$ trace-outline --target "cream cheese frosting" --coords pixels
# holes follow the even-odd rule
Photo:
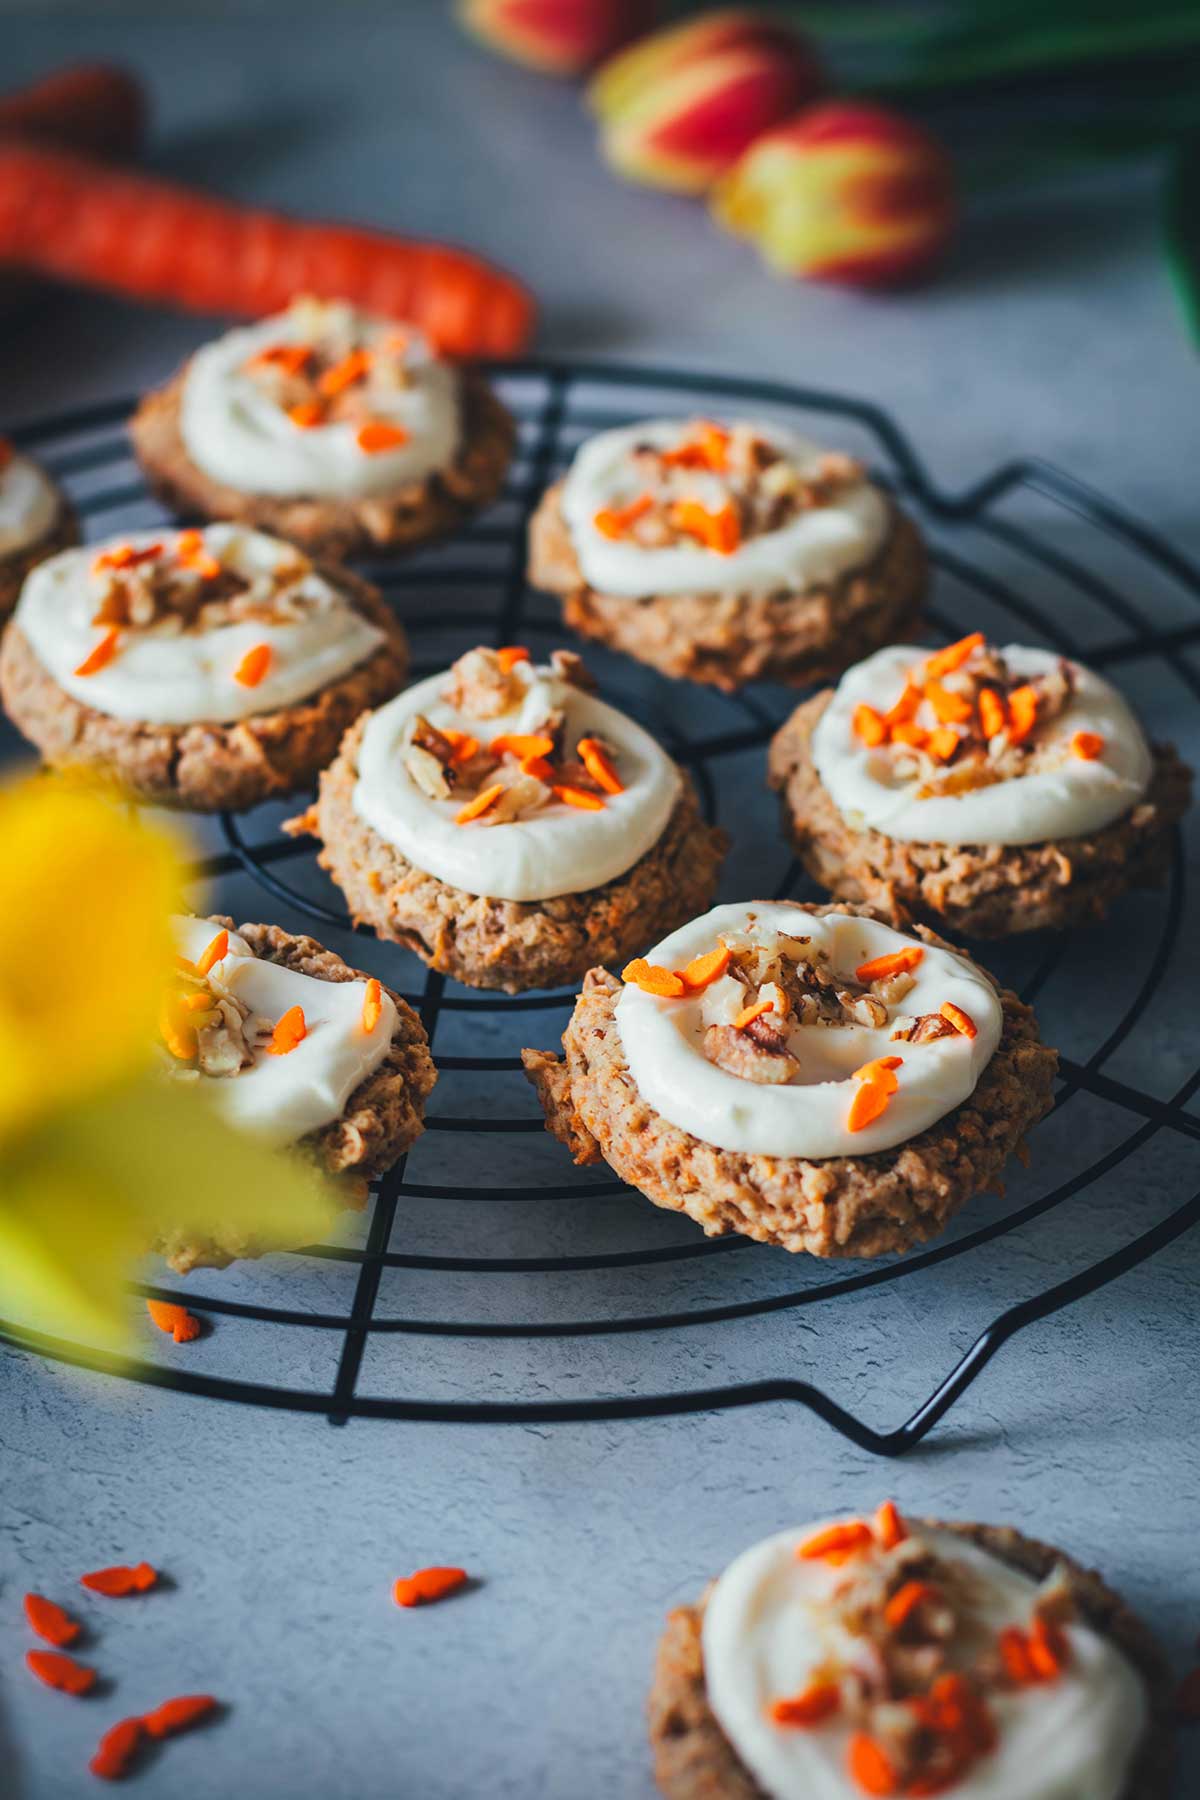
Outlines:
[[[6,462],[0,454],[0,556],[11,555],[28,548],[48,533],[58,512],[59,500],[52,483],[36,463],[21,454],[11,453]]]
[[[403,326],[405,382],[402,386],[367,381],[371,417],[401,427],[407,440],[393,448],[366,454],[358,444],[355,424],[346,418],[303,428],[247,373],[246,362],[272,346],[333,344],[337,350],[376,349],[397,339],[396,322],[360,313],[344,304],[300,301],[283,313],[233,331],[196,352],[183,375],[181,437],[193,463],[214,480],[244,493],[357,499],[395,490],[421,479],[452,461],[460,444],[459,376],[452,366],[438,359],[422,335]]]
[[[358,815],[415,866],[466,893],[519,902],[532,902],[592,890],[624,874],[659,840],[682,788],[679,770],[653,738],[624,714],[556,675],[551,667],[524,662],[513,669],[520,695],[514,708],[485,722],[459,709],[445,697],[450,671],[430,677],[375,712],[368,720],[360,746],[353,803]],[[563,711],[568,746],[585,736],[601,737],[615,753],[624,791],[605,796],[602,810],[580,810],[554,798],[531,814],[496,825],[455,823],[462,799],[430,799],[405,767],[404,750],[413,720],[420,715],[438,730],[460,731],[486,742],[499,735],[534,733],[554,711]]]
[[[343,595],[292,546],[266,534],[230,524],[216,524],[201,533],[204,549],[265,597],[281,596],[297,616],[273,621],[251,618],[201,631],[180,631],[177,620],[166,618],[146,628],[122,628],[113,660],[89,675],[77,673],[104,632],[94,621],[110,576],[95,566],[103,544],[65,551],[41,563],[25,581],[15,616],[37,659],[70,697],[116,718],[165,725],[230,722],[294,705],[342,677],[372,654],[384,640],[381,631],[349,605]],[[246,655],[262,643],[271,649],[268,671],[255,685],[245,685],[235,677]],[[159,543],[170,553],[178,534],[143,532],[121,541],[139,552]],[[280,571],[295,570],[294,579],[279,581]]]
[[[639,444],[667,449],[680,438],[680,420],[655,419],[601,433],[587,440],[576,453],[562,488],[562,511],[586,582],[599,592],[628,597],[704,592],[738,593],[801,592],[821,586],[870,561],[882,545],[888,529],[888,504],[879,490],[866,480],[855,481],[827,505],[807,509],[783,526],[748,538],[727,555],[694,543],[652,549],[606,537],[594,524],[597,512],[629,502],[642,486],[629,458]],[[745,423],[804,473],[815,469],[823,454],[819,446],[781,424],[755,421]],[[705,470],[687,471],[686,491],[707,506],[720,507],[727,493],[720,476]]]
[[[1136,718],[1117,689],[1080,663],[1073,663],[1074,690],[1063,709],[1037,730],[1037,765],[1028,772],[960,793],[920,797],[922,774],[898,775],[887,747],[868,748],[855,733],[854,714],[860,704],[886,710],[898,700],[910,675],[933,653],[910,645],[884,648],[846,672],[812,734],[812,757],[819,778],[844,821],[854,830],[875,830],[899,841],[972,845],[1023,845],[1097,832],[1137,804],[1145,792],[1153,770],[1152,754]],[[999,652],[1013,674],[1027,681],[1054,673],[1061,660],[1054,652],[1010,644]],[[1101,755],[1089,761],[1071,753],[1072,740],[1078,732],[1095,733],[1104,740]],[[915,722],[935,724],[926,707]]]
[[[251,1066],[232,1076],[198,1078],[228,1121],[277,1146],[287,1145],[340,1117],[354,1089],[379,1066],[388,1050],[398,1021],[393,1000],[382,990],[379,1020],[369,1032],[363,1029],[365,981],[328,982],[256,957],[245,939],[230,931],[228,954],[213,966],[213,977],[257,1016],[274,1024],[296,1005],[302,1008],[307,1029],[304,1038],[286,1055],[273,1055],[259,1047]],[[179,915],[172,921],[179,953],[194,963],[212,942],[219,929],[208,919]]]
[[[700,993],[664,1000],[628,982],[617,1001],[615,1017],[625,1057],[642,1099],[675,1126],[725,1151],[814,1159],[879,1152],[909,1141],[968,1099],[1001,1039],[1002,1011],[996,992],[983,974],[954,952],[925,945],[898,1012],[907,1017],[939,1012],[946,1001],[964,1011],[977,1028],[974,1038],[954,1032],[921,1044],[894,1040],[896,1016],[880,1027],[855,1023],[802,1025],[793,1017],[784,1022],[789,1050],[799,1062],[799,1073],[788,1085],[759,1085],[709,1060],[704,1051],[705,1030],[715,1021],[732,1020],[746,995],[730,976]],[[782,902],[723,904],[671,934],[647,953],[647,962],[675,971],[714,949],[723,935],[772,943],[779,937],[806,940],[826,952],[835,978],[853,983],[856,968],[876,958],[910,948],[918,941],[877,921],[843,914],[814,916]],[[847,1121],[856,1088],[855,1071],[877,1058],[898,1055],[897,1089],[879,1118],[852,1132]]]
[[[773,1535],[736,1558],[708,1596],[703,1625],[704,1676],[709,1704],[728,1740],[771,1800],[862,1800],[862,1791],[846,1771],[851,1724],[835,1716],[815,1729],[782,1729],[768,1716],[772,1701],[804,1690],[831,1660],[852,1668],[862,1660],[862,1640],[849,1634],[829,1609],[829,1599],[846,1569],[796,1557],[796,1549],[819,1525]],[[1053,1683],[989,1694],[988,1706],[997,1729],[997,1744],[948,1790],[958,1800],[1121,1800],[1132,1758],[1147,1721],[1142,1681],[1118,1649],[1082,1623],[1064,1626],[1070,1649],[1069,1665]],[[970,1581],[971,1614],[982,1635],[993,1638],[1004,1628],[1027,1628],[1038,1587],[1029,1577],[952,1532],[920,1526],[918,1535],[942,1560],[959,1565]]]

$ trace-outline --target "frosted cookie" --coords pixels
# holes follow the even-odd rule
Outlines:
[[[231,919],[180,917],[174,921],[179,955],[176,983],[164,1000],[161,1025],[163,1065],[172,1077],[201,1086],[230,1123],[276,1148],[294,1147],[331,1175],[355,1178],[347,1197],[363,1192],[363,1183],[384,1173],[411,1147],[423,1129],[424,1104],[437,1079],[423,1025],[404,999],[306,936],[294,937],[275,926],[247,924],[234,931]],[[216,1266],[285,1246],[258,1241],[231,1228],[226,1235],[199,1240],[182,1230],[156,1245],[180,1274],[196,1266]]]
[[[564,1059],[527,1049],[522,1059],[546,1111],[548,1126],[583,1164],[600,1158],[660,1207],[688,1213],[711,1237],[735,1231],[762,1242],[828,1257],[900,1253],[936,1234],[973,1195],[993,1187],[1030,1127],[1049,1110],[1057,1054],[1040,1043],[1032,1012],[976,965],[924,929],[905,935],[861,909],[758,902],[721,905],[675,932],[624,969],[624,984],[600,969],[590,971],[563,1039]]]
[[[1167,1800],[1173,1763],[1168,1671],[1156,1641],[1100,1576],[1060,1551],[1009,1528],[904,1517],[887,1501],[872,1519],[836,1519],[776,1534],[746,1551],[711,1585],[699,1604],[671,1612],[660,1643],[648,1708],[657,1785],[668,1800],[863,1800],[864,1796],[944,1795],[956,1800]]]
[[[529,580],[562,597],[567,624],[666,673],[731,690],[758,678],[803,685],[836,674],[867,651],[912,631],[926,586],[926,555],[916,528],[849,456],[830,454],[778,423],[655,420],[601,433],[581,446],[565,479],[547,491],[531,523]]]
[[[321,779],[317,806],[297,824],[324,839],[320,860],[344,892],[356,919],[412,949],[430,966],[473,986],[518,990],[577,981],[591,964],[625,957],[711,900],[727,843],[726,833],[703,822],[693,784],[649,734],[592,693],[593,683],[576,656],[556,651],[548,665],[534,665],[524,647],[474,650],[351,728],[334,763]]]
[[[344,729],[364,709],[395,693],[404,679],[408,655],[403,630],[373,588],[340,568],[316,565],[289,543],[239,526],[219,523],[201,531],[142,533],[126,540],[61,553],[38,566],[27,579],[0,648],[0,694],[11,719],[52,766],[85,765],[102,770],[143,799],[195,809],[245,808],[308,784],[334,753]]]
[[[282,314],[233,331],[196,352],[167,386],[144,397],[130,425],[135,451],[151,484],[167,504],[186,515],[236,519],[279,533],[315,554],[333,558],[406,549],[451,530],[498,494],[511,456],[515,433],[510,415],[479,376],[437,358],[418,331],[339,303],[301,298]]]
[[[914,915],[979,937],[1066,926],[1103,916],[1116,895],[1161,880],[1169,857],[1172,828],[1189,805],[1191,774],[1169,746],[1150,745],[1120,693],[1088,668],[1044,650],[1012,645],[997,650],[977,632],[938,652],[892,645],[849,671],[836,688],[801,704],[772,741],[768,779],[781,795],[785,827],[810,873],[840,898],[864,901],[894,916]]]
[[[43,468],[32,459],[18,452],[7,439],[0,437],[0,621],[9,616],[15,606],[25,578],[40,561],[79,541],[78,524],[67,497]]]

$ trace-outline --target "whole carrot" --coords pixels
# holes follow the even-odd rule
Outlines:
[[[0,136],[13,136],[111,157],[132,157],[143,142],[148,111],[143,87],[129,71],[105,64],[85,64],[66,67],[15,93],[0,96]]]
[[[349,300],[368,310],[414,322],[445,355],[512,355],[526,345],[536,311],[530,295],[516,280],[461,248],[403,239],[360,227],[298,221],[264,211],[247,209],[167,182],[14,139],[0,142],[0,260],[44,274],[114,289],[141,300],[254,317],[280,310],[299,292]]]

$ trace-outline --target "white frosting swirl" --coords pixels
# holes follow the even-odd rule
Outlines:
[[[586,441],[577,452],[562,489],[562,511],[586,582],[597,591],[628,597],[690,593],[738,593],[801,592],[825,584],[870,561],[883,542],[888,526],[888,505],[879,491],[865,480],[845,489],[828,505],[807,509],[779,529],[752,536],[727,556],[690,542],[656,549],[605,537],[594,524],[596,512],[631,501],[642,488],[628,458],[639,443],[667,449],[677,443],[682,428],[680,420],[652,420],[600,433]],[[806,474],[814,472],[823,453],[820,447],[781,424],[753,421],[749,427]],[[718,508],[727,496],[721,477],[706,471],[688,471],[688,492],[709,507]]]
[[[708,1700],[726,1736],[771,1800],[863,1800],[846,1767],[851,1725],[836,1716],[813,1729],[781,1729],[767,1715],[772,1701],[803,1691],[829,1658],[856,1664],[862,1644],[843,1631],[827,1608],[832,1589],[847,1572],[823,1562],[796,1559],[795,1548],[821,1524],[778,1534],[746,1551],[731,1564],[708,1596],[703,1625],[704,1674]],[[998,1743],[951,1789],[955,1800],[1119,1800],[1125,1789],[1133,1753],[1144,1730],[1147,1713],[1143,1683],[1116,1647],[1083,1624],[1067,1626],[1071,1663],[1054,1683],[989,1695],[988,1706],[998,1730]],[[949,1531],[922,1528],[919,1534],[939,1557],[962,1564],[972,1578],[972,1612],[984,1632],[993,1637],[1009,1625],[1027,1630],[1037,1589],[1031,1578]]]
[[[628,1066],[642,1098],[674,1125],[721,1150],[808,1159],[871,1154],[907,1142],[960,1105],[973,1091],[1000,1039],[1003,1013],[995,991],[981,972],[955,953],[925,945],[920,963],[911,972],[916,983],[895,1011],[910,1016],[937,1012],[947,1000],[966,1012],[978,1028],[974,1039],[958,1033],[919,1044],[891,1040],[894,1020],[879,1028],[855,1024],[802,1026],[790,1018],[787,1045],[801,1065],[794,1084],[757,1085],[710,1062],[702,1050],[705,1030],[725,1001],[717,983],[700,994],[664,1000],[627,983],[616,1006],[616,1021]],[[771,943],[777,935],[805,938],[828,953],[835,977],[851,980],[862,963],[911,946],[915,940],[877,921],[846,915],[814,916],[782,901],[720,905],[667,937],[646,954],[648,962],[679,971],[692,959],[714,949],[721,934],[749,934]],[[899,1055],[898,1088],[879,1118],[853,1133],[846,1122],[856,1087],[853,1072],[875,1058]],[[728,976],[730,1019],[740,1006],[741,985]]]
[[[28,457],[14,453],[7,462],[0,464],[0,557],[15,554],[34,544],[50,530],[59,508],[57,491],[42,469]]]
[[[659,840],[676,803],[682,782],[677,767],[652,737],[621,712],[557,677],[550,668],[521,662],[513,672],[524,685],[520,706],[498,718],[482,721],[453,707],[443,696],[450,672],[439,673],[409,690],[370,716],[362,739],[353,802],[358,815],[415,866],[468,893],[503,900],[530,902],[591,890],[622,875]],[[525,817],[494,826],[454,823],[464,799],[432,800],[421,791],[404,765],[405,736],[413,715],[420,714],[436,727],[467,732],[485,744],[501,734],[534,732],[554,709],[564,711],[566,742],[571,749],[580,736],[599,735],[613,748],[624,792],[605,796],[603,811],[583,811],[555,799]]]
[[[246,941],[231,930],[228,954],[214,966],[213,975],[254,1014],[275,1022],[296,1005],[303,1009],[307,1034],[293,1050],[281,1056],[259,1049],[252,1065],[233,1077],[198,1077],[227,1120],[274,1145],[286,1145],[340,1117],[353,1090],[384,1060],[396,1027],[396,1004],[382,991],[380,1018],[369,1033],[362,1027],[365,981],[337,982],[324,981],[255,957]],[[208,919],[179,916],[172,921],[179,953],[195,962],[220,930]]]
[[[300,303],[283,313],[236,330],[197,351],[187,366],[182,390],[181,433],[191,461],[213,480],[246,493],[301,497],[360,498],[396,490],[446,466],[455,457],[460,438],[458,373],[436,358],[425,339],[407,326],[405,360],[411,377],[405,387],[370,387],[370,416],[400,426],[408,440],[394,449],[365,453],[356,442],[356,424],[346,419],[301,429],[243,367],[249,358],[272,345],[316,343],[332,314],[337,328],[369,350],[398,331],[395,322],[356,313],[349,308]]]
[[[108,578],[93,567],[103,544],[65,551],[40,564],[25,581],[15,616],[35,655],[59,686],[76,700],[116,718],[169,725],[230,722],[294,705],[335,681],[370,656],[383,640],[383,632],[352,608],[341,593],[289,545],[271,536],[229,524],[216,524],[202,533],[206,548],[228,568],[251,582],[262,580],[267,591],[276,571],[294,564],[300,573],[283,591],[311,602],[297,618],[274,623],[248,619],[202,631],[179,632],[168,619],[146,628],[122,628],[116,657],[94,673],[82,677],[76,673],[103,633],[93,620]],[[261,643],[273,651],[266,676],[255,686],[239,684],[234,675],[247,653]],[[174,534],[142,532],[120,541],[140,549],[159,542],[170,547]]]
[[[819,778],[845,822],[854,830],[874,829],[898,841],[975,845],[1020,845],[1083,836],[1101,829],[1138,803],[1154,769],[1150,749],[1136,719],[1118,690],[1083,665],[1074,662],[1075,691],[1061,712],[1036,730],[1039,752],[1054,759],[1051,765],[961,794],[916,798],[922,777],[897,778],[889,750],[866,748],[853,729],[853,714],[860,702],[885,711],[899,698],[909,674],[933,652],[910,646],[892,646],[879,651],[844,674],[812,737],[812,756]],[[1026,680],[1055,671],[1061,658],[1054,652],[1010,644],[999,652],[1014,674]],[[1099,734],[1105,742],[1101,757],[1089,761],[1073,754],[1069,745],[1077,730]],[[916,722],[930,726],[936,722],[925,707]]]

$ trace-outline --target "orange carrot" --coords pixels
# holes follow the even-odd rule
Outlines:
[[[985,640],[983,632],[976,631],[930,656],[925,663],[924,674],[926,680],[939,680],[964,664],[975,651],[983,647]]]
[[[906,1540],[908,1533],[900,1514],[894,1502],[889,1499],[883,1502],[875,1515],[874,1524],[875,1534],[882,1548],[887,1550]]]
[[[366,983],[362,1012],[362,1025],[364,1033],[369,1034],[376,1028],[382,1015],[382,988],[378,979],[372,978]]]
[[[296,1005],[287,1010],[276,1023],[271,1039],[266,1048],[269,1055],[285,1055],[291,1053],[307,1035],[307,1027],[303,1010],[300,1006]]]
[[[956,1031],[970,1039],[977,1035],[977,1027],[971,1016],[952,1002],[945,1002],[939,1009],[940,1015],[955,1027]]]
[[[548,757],[554,749],[553,738],[540,734],[506,733],[492,739],[488,747],[494,754],[510,754],[519,760]]]
[[[452,763],[459,764],[470,761],[479,751],[479,741],[475,736],[445,726],[440,733],[451,743],[453,748]]]
[[[356,443],[365,454],[374,455],[398,448],[409,441],[409,433],[401,427],[389,421],[375,419],[364,423],[356,433]]]
[[[847,1117],[847,1128],[853,1132],[862,1130],[879,1118],[886,1109],[893,1091],[878,1080],[864,1080],[855,1091]]]
[[[364,349],[359,348],[350,352],[322,374],[317,383],[318,391],[327,398],[335,397],[360,381],[369,373],[372,361],[370,353]]]
[[[1001,1660],[1009,1679],[1018,1685],[1028,1685],[1038,1679],[1029,1652],[1029,1641],[1025,1633],[1015,1626],[1001,1630],[998,1639],[998,1648]]]
[[[861,742],[869,748],[874,748],[883,743],[888,733],[884,719],[875,708],[864,702],[855,706],[852,717],[853,730]]]
[[[31,1650],[26,1653],[26,1665],[32,1674],[46,1685],[75,1696],[83,1696],[94,1687],[97,1677],[95,1670],[60,1652]]]
[[[652,508],[654,502],[651,494],[643,493],[622,507],[614,508],[603,508],[594,515],[593,523],[597,531],[611,540],[618,540],[626,535],[633,524]]]
[[[1036,724],[1038,708],[1037,690],[1031,685],[1026,684],[1013,690],[1008,697],[1010,716],[1008,730],[1010,741],[1015,744],[1024,741],[1032,732]]]
[[[972,707],[970,700],[966,696],[953,692],[934,679],[925,683],[924,694],[940,724],[947,725],[966,722],[971,717]]]
[[[102,1736],[96,1752],[88,1766],[91,1772],[101,1778],[112,1780],[119,1779],[125,1775],[142,1741],[143,1725],[141,1718],[131,1717],[117,1723]]]
[[[463,806],[455,816],[455,823],[461,825],[466,824],[481,816],[495,804],[504,792],[503,783],[496,783],[482,790]]]
[[[774,1010],[774,1002],[770,998],[752,1003],[741,1009],[731,1022],[734,1030],[743,1030],[756,1019]]]
[[[398,1579],[394,1584],[393,1595],[396,1603],[403,1607],[412,1607],[438,1601],[464,1585],[469,1578],[462,1568],[433,1566],[415,1572],[411,1577]]]
[[[82,1627],[63,1608],[35,1593],[29,1593],[24,1596],[23,1607],[28,1623],[36,1634],[59,1649],[71,1644],[79,1637]]]
[[[76,668],[74,672],[77,677],[88,677],[102,669],[113,660],[117,652],[120,635],[117,626],[110,626],[83,660]]]
[[[661,966],[649,964],[644,958],[636,958],[627,964],[622,971],[622,979],[627,983],[637,986],[644,991],[660,997],[677,998],[685,992],[684,980],[681,976]]]
[[[903,1058],[893,1055],[871,1060],[853,1072],[852,1078],[868,1082],[878,1082],[889,1095],[897,1091],[898,1083],[893,1071],[902,1065]]]
[[[420,327],[440,352],[454,356],[513,355],[527,344],[535,320],[531,295],[513,278],[460,249],[348,226],[294,220],[226,202],[161,180],[97,165],[86,158],[13,140],[0,144],[0,259],[41,273],[115,289],[147,302],[166,302],[205,312],[260,316],[284,309],[298,292],[345,300]]]
[[[116,1565],[88,1573],[80,1577],[80,1583],[89,1590],[110,1597],[123,1597],[136,1592],[143,1592],[153,1587],[158,1579],[157,1571],[146,1561],[134,1566]]]
[[[809,1727],[822,1722],[840,1709],[842,1692],[836,1683],[817,1681],[795,1696],[775,1700],[770,1707],[768,1717],[777,1725],[793,1727]]]
[[[722,976],[728,967],[730,959],[729,949],[722,944],[712,951],[692,959],[681,972],[681,979],[688,990],[694,992],[700,991]]]
[[[273,658],[272,646],[265,643],[259,643],[246,652],[239,662],[234,672],[234,679],[238,684],[252,688],[258,686],[269,671]]]
[[[895,952],[881,955],[858,966],[855,972],[856,980],[866,985],[912,969],[919,965],[924,955],[924,948],[914,945]]]
[[[929,755],[939,762],[951,761],[959,747],[961,740],[957,732],[949,724],[938,727],[929,734],[925,747]]]
[[[178,1304],[148,1299],[146,1303],[148,1314],[152,1322],[160,1331],[172,1336],[176,1344],[194,1341],[201,1333],[200,1321],[185,1308]]]
[[[219,1704],[214,1697],[206,1694],[172,1697],[142,1717],[141,1724],[146,1734],[153,1739],[162,1739],[190,1728],[211,1715]]]
[[[1074,732],[1071,741],[1071,749],[1074,755],[1083,760],[1096,760],[1102,755],[1105,747],[1105,740],[1100,734],[1083,730]]]
[[[605,801],[599,796],[572,785],[554,784],[552,790],[556,798],[566,804],[581,810],[599,811],[605,809]]]
[[[831,1525],[816,1533],[797,1546],[795,1553],[799,1560],[823,1560],[838,1559],[864,1551],[874,1545],[874,1534],[864,1521],[855,1520]]]
[[[324,423],[326,415],[322,402],[315,400],[305,400],[289,406],[287,410],[287,416],[298,429],[305,430],[312,429]]]
[[[501,669],[504,673],[508,673],[519,663],[531,661],[531,653],[527,647],[520,645],[507,645],[499,648],[496,653]]]
[[[727,503],[716,511],[710,511],[697,501],[684,499],[676,502],[671,507],[671,522],[680,530],[696,538],[707,548],[720,555],[731,555],[741,543],[741,529],[738,515],[732,504]]]
[[[894,741],[919,749],[925,748],[929,740],[930,734],[926,729],[911,721],[901,721],[892,727],[891,736]]]
[[[195,965],[197,975],[203,978],[207,976],[215,965],[227,955],[229,947],[229,935],[227,929],[221,929],[210,942]]]
[[[605,792],[611,795],[619,794],[625,791],[604,745],[594,738],[584,737],[579,740],[577,747],[578,754],[591,778]]]
[[[980,692],[978,699],[978,707],[981,730],[985,738],[989,740],[1005,729],[1008,719],[1007,707],[1002,696],[992,689],[986,688]]]
[[[852,1736],[848,1749],[847,1766],[852,1778],[863,1792],[874,1797],[893,1796],[901,1792],[899,1775],[882,1745],[863,1731]]]
[[[884,1608],[884,1622],[889,1630],[899,1632],[919,1608],[930,1602],[941,1599],[940,1591],[930,1583],[914,1579],[903,1583],[889,1599]]]
[[[292,376],[301,375],[314,355],[313,345],[299,343],[277,343],[268,345],[251,356],[245,367],[250,370],[258,366],[275,367]]]

